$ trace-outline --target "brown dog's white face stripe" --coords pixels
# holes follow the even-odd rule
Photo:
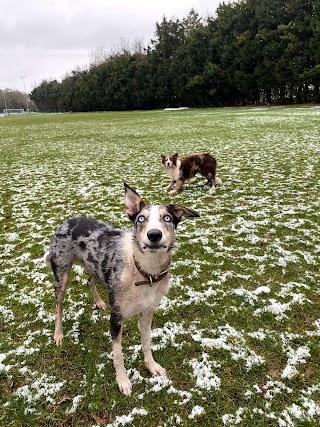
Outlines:
[[[167,156],[163,158],[162,162],[164,166],[164,167],[168,168],[172,168],[175,164],[174,165],[173,159]]]
[[[167,251],[172,249],[175,228],[173,215],[169,211],[167,207],[155,205],[156,206],[145,206],[137,215],[135,221],[135,235],[140,246],[143,251]]]
[[[162,158],[162,162],[163,166],[167,169],[171,169],[175,167],[176,167],[177,164],[178,154],[174,154],[173,156],[166,156],[162,155],[161,158]]]

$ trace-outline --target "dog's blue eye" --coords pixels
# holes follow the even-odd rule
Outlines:
[[[139,221],[137,222],[143,223],[145,219],[146,218],[142,215],[139,215],[137,219]]]
[[[164,221],[167,222],[171,222],[171,216],[169,215],[165,215],[164,217]]]

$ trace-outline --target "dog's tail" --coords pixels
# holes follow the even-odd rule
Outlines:
[[[216,185],[221,185],[222,184],[222,180],[218,177],[215,177],[215,185],[218,186]]]
[[[51,255],[49,251],[47,251],[44,256],[44,262],[46,266],[46,267],[51,268]]]

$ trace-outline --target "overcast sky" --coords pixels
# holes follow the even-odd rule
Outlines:
[[[168,18],[184,18],[193,7],[203,17],[214,15],[217,7],[223,0],[0,0],[0,85],[1,89],[9,88],[24,91],[24,83],[28,93],[45,79],[55,79],[60,80],[69,72],[78,66],[82,68],[90,63],[90,55],[96,49],[102,46],[107,50],[121,46],[124,40],[132,43],[140,38],[146,46],[154,35],[156,22],[161,22],[164,15]]]

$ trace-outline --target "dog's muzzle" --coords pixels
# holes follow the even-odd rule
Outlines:
[[[162,232],[160,230],[156,229],[152,229],[147,232],[147,236],[150,242],[152,242],[154,244],[158,243],[161,240],[162,236]]]

